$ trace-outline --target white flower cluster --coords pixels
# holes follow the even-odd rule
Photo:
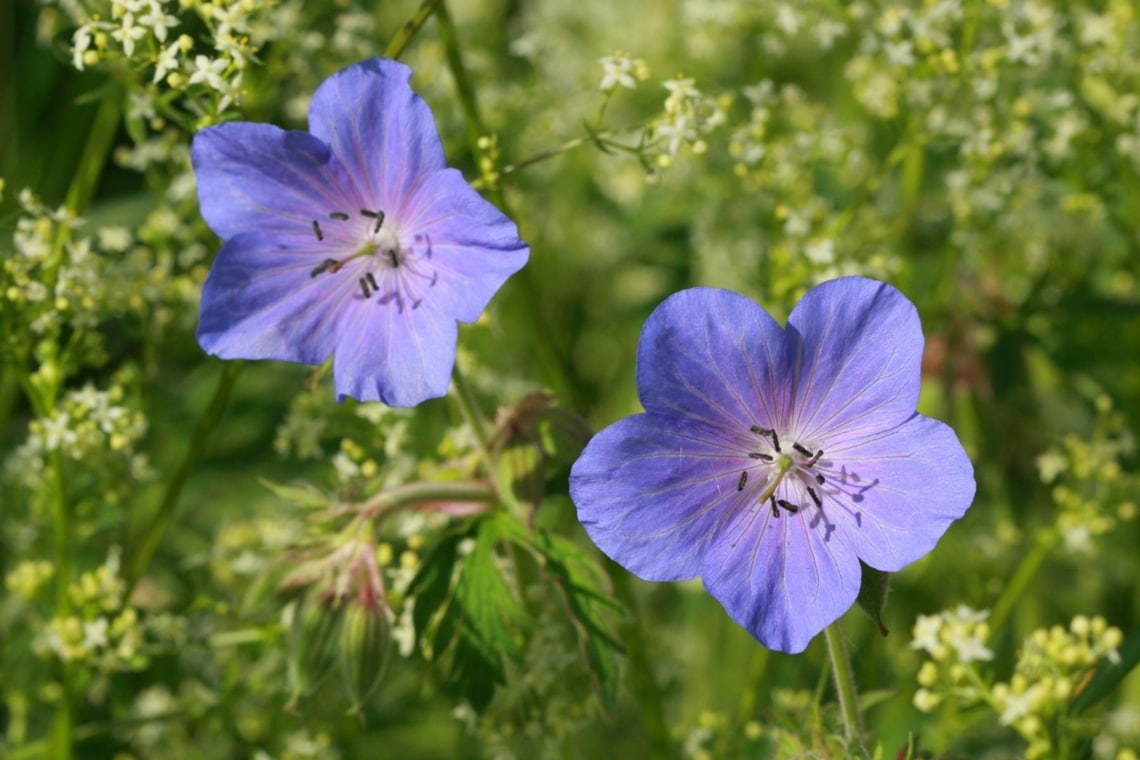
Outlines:
[[[149,469],[145,455],[134,451],[148,429],[143,413],[123,404],[124,390],[121,385],[112,385],[108,391],[100,391],[88,384],[81,389],[69,392],[50,415],[30,421],[28,439],[14,451],[7,463],[8,475],[33,490],[42,484],[47,456],[58,451],[69,460],[86,462],[94,473],[107,481],[108,492],[102,496],[109,499],[126,484],[118,477],[124,474],[137,481],[149,477]]]
[[[688,145],[695,154],[704,154],[709,147],[703,138],[725,122],[727,101],[703,95],[695,85],[694,79],[680,76],[662,82],[669,95],[665,99],[663,113],[647,128],[648,144],[659,151],[656,163],[662,168],[669,167],[682,147]]]
[[[983,704],[995,711],[999,724],[1013,727],[1027,743],[1026,758],[1052,757],[1057,749],[1059,736],[1070,738],[1082,730],[1069,720],[1065,709],[1093,668],[1101,662],[1119,663],[1118,648],[1123,640],[1123,634],[1100,617],[1074,616],[1068,629],[1061,626],[1036,630],[1026,639],[1011,679],[1007,682],[990,682],[972,663],[991,660],[993,655],[986,646],[989,635],[988,613],[960,606],[954,610],[931,616],[919,615],[914,627],[912,648],[927,652],[932,657],[920,667],[917,677],[920,687],[914,695],[914,704],[921,711],[930,712],[946,700],[957,700],[966,705]]]

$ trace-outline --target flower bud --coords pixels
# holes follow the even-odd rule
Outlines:
[[[346,609],[340,634],[339,663],[345,689],[352,703],[352,711],[358,711],[379,684],[386,668],[390,647],[390,624],[386,608],[383,604],[371,598],[355,601]]]
[[[585,418],[571,410],[556,406],[550,406],[536,414],[535,427],[543,452],[556,467],[570,466],[576,461],[593,434]]]
[[[338,632],[344,615],[343,606],[338,603],[334,597],[321,594],[310,594],[298,602],[293,618],[289,636],[290,645],[288,671],[291,689],[290,705],[295,705],[298,698],[312,692],[326,676],[333,665]]]

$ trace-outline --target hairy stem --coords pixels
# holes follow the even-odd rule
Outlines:
[[[473,504],[490,503],[495,500],[496,496],[493,486],[484,481],[462,481],[458,482],[418,482],[406,484],[382,491],[365,501],[349,507],[374,519],[380,519],[401,508],[433,502],[469,502]]]
[[[840,622],[837,621],[824,629],[824,633],[833,674],[841,717],[843,722],[845,735],[850,747],[863,754],[862,741],[863,724],[858,704],[856,687],[845,636],[842,631]]]
[[[204,452],[210,437],[220,421],[228,404],[237,378],[243,365],[239,360],[224,363],[222,374],[212,399],[195,426],[192,438],[182,461],[168,485],[158,509],[151,521],[143,531],[132,557],[128,563],[126,577],[128,594],[145,571],[153,557],[169,524],[175,515],[183,489],[198,461]]]

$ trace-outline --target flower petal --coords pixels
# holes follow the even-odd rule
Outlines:
[[[841,616],[855,602],[860,584],[860,570],[857,558],[845,543],[830,540],[823,526],[805,518],[804,513],[792,514],[782,511],[778,518],[762,503],[737,510],[734,520],[719,531],[706,553],[701,572],[707,591],[720,602],[731,617],[768,648],[789,653],[802,652],[814,636]]]
[[[871,432],[909,419],[917,405],[920,386],[920,368],[924,342],[917,311],[908,299],[890,285],[860,277],[846,277],[820,284],[806,294],[788,318],[788,332],[802,340],[799,372],[795,384],[795,416],[790,425],[802,440],[821,442],[830,433],[839,430]]]
[[[374,58],[349,67],[327,78],[315,92],[310,105],[309,124],[312,134],[329,144],[344,165],[350,168],[362,194],[376,208],[396,217],[405,199],[432,173],[446,166],[441,142],[429,107],[410,87],[411,68],[394,61]]]
[[[646,322],[638,345],[637,382],[641,401],[647,412],[687,417],[746,438],[751,425],[775,426],[790,413],[785,332],[756,302],[730,291],[711,288],[692,288],[672,295],[656,308]]]
[[[972,465],[952,429],[938,421],[916,414],[901,425],[866,438],[832,443],[821,465],[829,483],[820,490],[824,501],[823,516],[835,526],[834,536],[870,566],[888,572],[897,571],[931,551],[952,522],[962,517],[974,498],[975,484]],[[841,473],[828,474],[826,466],[831,458],[843,464]]]
[[[412,407],[429,398],[446,395],[455,359],[458,327],[452,314],[424,306],[416,308],[377,298],[359,300],[346,320],[334,355],[334,379],[339,401],[351,396],[361,401],[381,401],[393,407]]]
[[[520,238],[515,224],[474,190],[456,169],[447,169],[435,173],[422,184],[405,206],[399,221],[401,237],[421,239],[430,249],[433,264],[440,270],[438,287],[432,298],[446,306],[462,322],[473,322],[478,319],[492,297],[508,278],[524,266],[530,251]]]
[[[593,437],[571,470],[570,495],[578,510],[578,517],[593,541],[603,552],[641,578],[656,581],[689,579],[697,576],[705,546],[738,495],[736,485],[741,470],[750,461],[722,444],[720,435],[696,423],[650,414],[638,414],[615,423]]]
[[[308,133],[282,130],[272,125],[242,122],[233,122],[206,128],[193,137],[191,157],[197,180],[201,213],[215,233],[225,239],[244,232],[296,234],[316,238],[312,225],[314,220],[324,223],[330,212],[349,212],[359,205],[351,191],[353,184],[340,163],[326,144]]]
[[[225,243],[216,258],[203,287],[197,336],[200,344],[207,352],[225,359],[272,359],[318,365],[332,354],[347,292],[354,284],[348,279],[329,276],[311,278],[310,271],[326,254],[304,238],[246,233],[235,236]]]

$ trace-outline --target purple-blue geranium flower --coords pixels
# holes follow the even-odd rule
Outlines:
[[[638,348],[637,385],[645,412],[619,421],[594,437],[572,469],[569,489],[587,533],[605,553],[644,580],[675,581],[699,577],[732,617],[770,649],[797,653],[855,602],[860,587],[861,561],[882,571],[896,571],[928,553],[947,529],[970,506],[975,490],[972,466],[951,428],[916,413],[924,339],[915,307],[891,285],[850,276],[825,283],[808,292],[782,327],[751,299],[721,289],[695,288],[672,295],[647,319]]]
[[[474,322],[506,279],[524,265],[529,254],[514,223],[472,189],[457,170],[448,168],[429,107],[409,86],[410,68],[390,60],[372,58],[327,78],[314,94],[309,111],[309,132],[286,131],[267,124],[235,122],[204,129],[195,136],[191,151],[203,217],[224,242],[203,288],[198,338],[205,351],[223,358],[272,359],[318,365],[333,356],[337,396],[381,401],[394,406],[409,406],[446,393],[455,357],[458,321]]]

